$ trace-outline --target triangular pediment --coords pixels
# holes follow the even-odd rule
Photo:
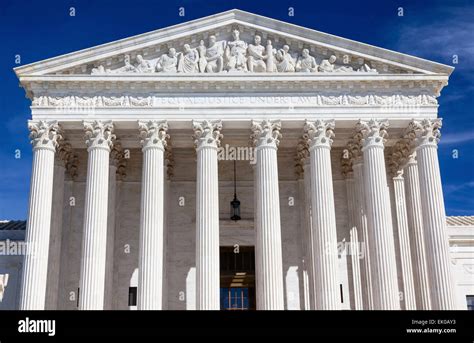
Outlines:
[[[232,10],[218,14],[169,27],[27,65],[14,69],[18,76],[67,75],[108,75],[133,74],[137,76],[152,74],[192,74],[199,75],[220,74],[225,75],[230,72],[295,73],[301,72],[327,75],[332,73],[367,74],[450,74],[454,68],[445,65],[361,43],[238,10]],[[260,45],[255,42],[255,36],[260,36]]]

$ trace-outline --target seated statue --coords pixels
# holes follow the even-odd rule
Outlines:
[[[247,49],[248,53],[247,62],[248,71],[253,72],[266,72],[266,64],[265,48],[261,44],[261,38],[259,35],[255,35],[254,40],[254,44],[249,44]]]
[[[298,60],[295,68],[297,72],[317,72],[318,68],[315,58],[310,55],[308,49],[303,49],[302,52],[302,56],[300,56]]]
[[[176,73],[177,71],[177,60],[176,51],[174,48],[170,48],[168,52],[168,54],[165,54],[161,55],[157,62],[156,67],[156,71],[159,72],[172,73]]]
[[[296,63],[295,61],[289,52],[289,48],[290,49],[288,45],[284,45],[283,48],[278,50],[276,54],[276,58],[277,64],[276,62],[277,71],[280,72],[294,72],[296,67]]]
[[[353,68],[349,66],[344,66],[336,67],[335,65],[336,59],[337,59],[335,55],[331,55],[328,59],[324,59],[321,63],[319,67],[320,72],[352,72]]]
[[[375,68],[371,68],[371,66],[367,63],[365,63],[356,71],[360,72],[364,72],[377,73],[377,70]]]
[[[185,73],[194,73],[198,72],[198,67],[199,55],[196,49],[191,49],[190,45],[186,43],[183,47],[184,50],[180,55],[178,62],[178,72]]]
[[[247,56],[246,58],[247,45],[244,41],[240,40],[240,32],[235,29],[232,34],[233,36],[233,41],[228,41],[225,53],[226,61],[226,69],[229,71],[247,71]]]
[[[205,69],[206,73],[217,73],[223,71],[223,57],[224,53],[222,45],[216,42],[216,38],[213,34],[209,38],[209,45],[206,49],[205,58],[207,63]]]
[[[153,69],[149,61],[145,60],[141,55],[137,55],[136,59],[138,63],[139,64],[135,67],[135,71],[138,73],[152,73],[153,71]]]

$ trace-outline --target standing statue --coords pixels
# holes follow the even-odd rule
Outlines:
[[[139,73],[149,73],[153,72],[153,69],[149,61],[145,60],[141,55],[137,55],[136,59],[138,63],[139,64],[135,67],[135,71]]]
[[[221,44],[216,42],[216,36],[212,35],[209,38],[209,45],[206,50],[205,58],[207,62],[205,69],[207,73],[217,73],[223,71],[223,57],[224,51]]]
[[[178,63],[178,72],[185,73],[194,73],[198,72],[198,67],[199,55],[196,49],[191,49],[190,45],[186,43],[183,47],[184,50],[180,55]]]
[[[296,63],[295,59],[293,58],[289,52],[289,46],[284,44],[283,48],[278,50],[275,57],[277,62],[276,65],[278,73],[279,72],[293,72],[295,71]]]
[[[297,72],[317,72],[318,68],[315,58],[310,55],[308,49],[303,49],[302,51],[302,55],[298,60],[295,68]]]
[[[203,40],[201,40],[199,46],[197,47],[198,55],[199,53],[198,68],[200,73],[204,73],[207,63],[206,54],[206,50],[207,50]]]
[[[331,55],[328,59],[324,59],[321,63],[319,67],[319,70],[323,72],[349,72],[354,71],[352,67],[345,66],[337,67],[336,69],[335,65],[336,59],[337,59],[335,55]]]
[[[254,40],[254,44],[249,44],[247,49],[248,53],[247,62],[248,72],[264,72],[267,70],[267,66],[265,62],[266,56],[264,56],[265,48],[261,44],[261,38],[259,35],[255,35]]]
[[[269,72],[275,72],[277,71],[275,61],[274,54],[275,56],[275,49],[273,48],[271,40],[267,40],[266,53],[266,57],[265,55],[266,61],[266,71]]]
[[[165,54],[161,55],[157,62],[156,67],[156,71],[159,72],[172,73],[176,73],[177,71],[177,56],[176,51],[174,48],[170,48],[168,52],[168,54]]]
[[[246,55],[247,45],[244,41],[240,40],[240,33],[236,28],[232,33],[233,37],[233,41],[228,41],[225,53],[226,61],[226,69],[229,71],[247,71],[247,60]]]

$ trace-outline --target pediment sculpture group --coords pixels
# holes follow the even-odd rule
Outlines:
[[[233,40],[217,42],[215,35],[211,35],[208,40],[208,47],[202,39],[197,48],[191,48],[189,44],[184,44],[182,52],[177,52],[175,48],[170,48],[167,53],[160,56],[154,65],[140,55],[136,55],[136,64],[132,66],[129,55],[125,55],[124,61],[125,65],[117,69],[107,69],[101,65],[92,69],[92,74],[127,73],[209,73],[232,72],[278,72],[282,73],[289,72],[322,73],[343,72],[369,72],[376,73],[377,71],[367,64],[363,64],[359,69],[355,70],[350,66],[335,66],[336,56],[332,55],[327,59],[323,59],[319,65],[306,47],[299,56],[292,54],[288,45],[283,45],[282,49],[275,49],[272,45],[271,39],[266,41],[266,46],[262,45],[261,36],[255,34],[253,44],[248,44],[240,38],[240,33],[236,28],[232,33]]]

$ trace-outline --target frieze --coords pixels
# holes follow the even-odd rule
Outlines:
[[[399,106],[436,106],[438,103],[435,97],[430,95],[397,95],[366,95],[362,96],[352,95],[340,95],[336,96],[326,95],[304,96],[225,96],[221,97],[209,96],[170,97],[156,96],[81,96],[66,96],[62,97],[52,96],[38,96],[33,99],[32,106],[37,107],[56,107],[69,108],[92,107],[163,107],[219,105],[221,106],[244,105],[276,105],[301,106],[307,105],[318,106],[388,106],[392,107]]]

